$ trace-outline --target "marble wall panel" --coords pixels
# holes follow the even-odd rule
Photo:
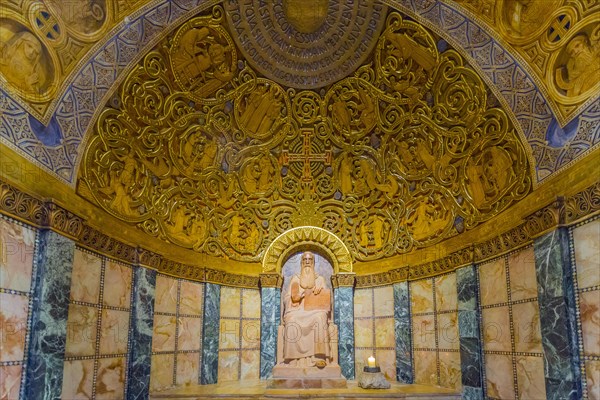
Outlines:
[[[433,283],[432,279],[427,279],[414,282],[411,282],[410,288],[411,308],[412,313],[416,314],[424,312],[431,312],[434,310],[433,303]]]
[[[149,398],[151,372],[153,323],[154,317],[154,307],[156,280],[157,275],[155,271],[140,267],[134,267],[133,296],[131,326],[131,346],[129,357],[127,388],[126,398],[134,400],[141,399]]]
[[[577,274],[578,287],[581,289],[600,285],[600,269],[599,265],[600,255],[600,218],[577,227],[572,230],[575,254],[574,255]]]
[[[458,306],[457,299],[457,289],[456,274],[448,274],[435,278],[435,287],[436,309],[437,312],[442,311],[456,311]]]
[[[507,306],[482,309],[483,339],[485,351],[512,351],[511,339],[512,333],[510,330],[510,321],[509,310]]]
[[[593,356],[600,357],[600,290],[594,290],[580,293],[579,298],[580,314],[582,333],[584,353],[587,356]]]
[[[439,382],[441,386],[448,387],[460,390],[462,386],[461,377],[461,356],[460,352],[451,352],[439,351]]]
[[[511,355],[486,354],[485,359],[486,381],[487,394],[489,397],[503,399],[514,399],[515,395],[513,375],[513,364]]]
[[[174,358],[172,354],[157,354],[151,357],[150,387],[151,392],[164,390],[173,386]]]
[[[412,361],[413,357],[412,352],[411,325],[410,314],[410,300],[408,286],[408,282],[402,282],[393,285],[394,303],[395,342],[396,356],[396,377],[397,381],[405,383],[413,383]]]
[[[126,358],[122,357],[116,358],[103,358],[98,360],[98,367],[96,383],[96,399],[103,399],[112,400],[122,397],[125,389],[126,363]]]
[[[508,256],[508,260],[510,281],[511,300],[514,301],[526,299],[537,298],[537,286],[535,264],[535,259],[533,247],[529,247],[525,249],[512,254]]]
[[[414,357],[414,361],[415,378],[414,376],[415,383],[433,385],[438,385],[437,364],[437,352],[433,351],[423,351],[413,350]]]
[[[393,318],[383,318],[379,319],[375,319],[375,347],[381,348],[386,347],[395,347],[395,333],[394,331],[395,327]]]
[[[437,327],[438,349],[446,349],[459,350],[460,346],[458,327],[458,316],[457,312],[453,312],[449,313],[445,313],[437,315]]]
[[[342,375],[348,379],[354,379],[355,375],[355,353],[354,310],[354,295],[352,287],[340,287],[335,289],[334,296],[334,321],[337,325],[338,331],[338,337],[332,342],[332,346],[338,346],[338,362],[342,371]],[[393,312],[393,294],[387,290],[383,290],[380,294],[383,300],[380,305],[380,315],[386,315],[386,313]],[[394,335],[393,328],[387,331]],[[391,307],[389,299],[391,294]]]
[[[103,301],[105,305],[122,308],[129,308],[130,306],[132,280],[133,276],[131,267],[122,265],[109,260],[106,263],[106,267],[104,276]]]
[[[178,320],[178,343],[177,347],[178,351],[200,350],[201,343],[200,341],[202,326],[202,321],[200,318],[180,317]]]
[[[260,344],[260,379],[267,379],[272,376],[272,369],[276,363],[277,341],[277,334],[281,315],[281,291],[277,288],[267,287],[261,289],[261,329],[260,333],[261,337]]]
[[[422,349],[426,348],[431,349],[436,349],[435,335],[436,333],[435,324],[435,319],[434,315],[419,315],[417,316],[413,316],[412,330],[413,334],[413,347],[416,349]]]
[[[354,292],[354,314],[355,318],[366,317],[372,316],[373,312],[373,302],[372,289],[356,289]]]
[[[514,338],[515,346],[515,351],[533,353],[531,352],[542,353],[541,336],[539,310],[539,306],[537,301],[529,302],[512,305]]]
[[[0,245],[2,257],[0,257],[0,287],[3,288],[17,290],[23,292],[29,292],[31,285],[36,233],[35,230],[24,226],[18,223],[0,217]]]
[[[260,294],[259,290],[225,287],[220,288],[220,320],[218,356],[218,381],[240,380],[243,376],[256,378],[260,377],[260,350],[261,346],[260,339],[261,331],[260,306]]]
[[[20,361],[24,360],[25,354],[24,355],[25,346],[29,299],[28,296],[9,294],[0,292],[0,361],[6,362],[9,361]]]
[[[67,321],[69,306],[72,267],[75,249],[75,245],[73,241],[50,231],[40,232],[39,249],[36,253],[37,266],[32,306],[32,329],[28,354],[28,364],[24,397],[31,399],[43,399],[60,397],[63,379],[62,373],[64,364],[65,344],[67,337]]]
[[[176,316],[155,314],[154,319],[153,329],[152,352],[171,352],[175,351],[176,325],[177,320]]]
[[[99,312],[97,308],[75,304],[71,304],[68,311],[69,315],[68,324],[66,348],[66,356],[93,356],[95,353],[95,346],[97,338],[97,324]]]
[[[589,360],[584,362],[585,363],[587,391],[588,397],[591,400],[600,400],[600,360]]]
[[[200,361],[198,353],[181,353],[177,354],[176,371],[176,385],[180,386],[183,385],[190,385],[197,384],[199,375]]]
[[[374,312],[375,317],[389,316],[394,315],[394,303],[393,286],[384,286],[384,287],[373,288]]]
[[[181,283],[179,299],[179,314],[194,315],[202,315],[202,307],[203,285],[196,283],[182,280]]]
[[[95,304],[99,303],[100,286],[102,259],[98,256],[76,249],[74,257],[73,269],[71,283],[70,299],[73,300]]]
[[[546,399],[546,391],[544,371],[544,362],[542,357],[538,357],[516,356],[516,369],[518,393],[519,399],[528,400]]]
[[[64,379],[61,398],[65,400],[78,399],[87,399],[92,398],[93,392],[94,368],[95,360],[73,360],[71,361],[65,361],[63,375],[69,379]]]
[[[0,398],[5,399],[18,399],[19,397],[20,386],[22,374],[22,365],[0,365]]]
[[[101,355],[116,354],[125,354],[127,350],[130,313],[126,311],[115,310],[111,309],[103,309],[102,312],[100,346],[99,350]]]
[[[178,281],[174,278],[162,275],[158,275],[156,279],[155,300],[155,312],[168,313],[176,313],[177,307],[177,303]]]
[[[490,262],[479,266],[480,296],[481,305],[484,306],[507,302],[508,300],[506,281],[505,258],[500,258]]]

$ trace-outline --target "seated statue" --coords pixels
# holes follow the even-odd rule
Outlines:
[[[280,329],[277,364],[303,368],[312,367],[322,368],[333,363],[337,363],[337,343],[331,344],[331,338],[336,332],[335,326],[331,322],[331,292],[326,286],[325,279],[315,272],[315,255],[310,252],[303,252],[301,260],[301,272],[291,278],[287,293],[284,298],[283,325]]]

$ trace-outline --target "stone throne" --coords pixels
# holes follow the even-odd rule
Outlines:
[[[261,353],[261,377],[269,379],[268,388],[346,388],[346,377],[352,379],[354,374],[353,332],[338,332],[340,314],[352,318],[353,310],[352,302],[342,302],[338,308],[338,300],[340,293],[351,299],[352,287],[339,287],[338,282],[351,280],[338,277],[350,278],[354,282],[349,254],[339,239],[323,229],[311,227],[299,227],[282,234],[286,240],[272,242],[280,248],[268,249],[265,259],[272,262],[266,266],[263,262],[264,282],[270,277],[282,291],[264,287],[264,293],[278,293],[277,299],[280,304],[274,316],[277,325],[271,335],[267,329],[263,329],[265,339],[272,337],[277,341],[271,345],[261,342],[261,349],[275,350],[271,362],[268,355]],[[340,367],[338,345],[344,350],[344,363]],[[345,322],[346,331],[353,324]],[[340,273],[340,260],[343,264],[343,272]],[[315,268],[315,256],[319,260]],[[263,374],[267,368],[270,374]],[[346,343],[349,337],[352,343]]]

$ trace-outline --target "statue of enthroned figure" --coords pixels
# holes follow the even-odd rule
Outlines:
[[[331,310],[332,299],[331,291],[327,286],[325,278],[317,273],[315,269],[315,255],[309,251],[302,253],[300,265],[300,272],[292,276],[288,283],[284,283],[287,289],[283,294],[282,325],[278,328],[277,363],[273,370],[273,378],[314,378],[341,379],[341,372],[337,358],[337,326],[331,322],[332,315]],[[337,387],[345,387],[345,379],[343,385]]]

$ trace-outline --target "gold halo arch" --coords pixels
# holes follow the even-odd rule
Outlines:
[[[341,239],[329,231],[322,228],[311,226],[301,226],[289,230],[279,235],[270,245],[267,249],[263,258],[262,269],[262,273],[277,273],[281,274],[283,263],[294,253],[300,251],[312,250],[327,258],[331,263],[335,275],[341,272],[350,273],[353,271],[353,262],[351,254]]]

